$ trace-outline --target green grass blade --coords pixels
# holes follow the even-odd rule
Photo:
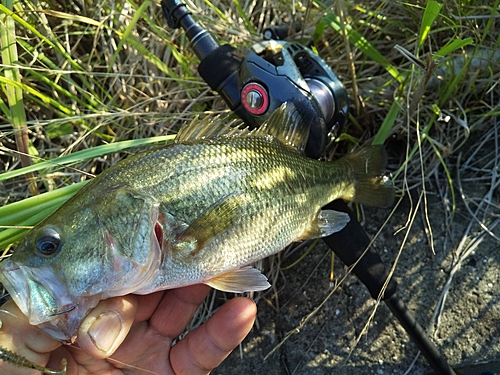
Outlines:
[[[8,179],[20,176],[33,171],[38,171],[56,166],[61,166],[75,163],[109,154],[118,152],[137,147],[171,141],[174,139],[175,135],[167,135],[142,139],[123,141],[105,145],[97,146],[92,148],[79,151],[58,158],[37,163],[37,164],[0,174],[0,181],[8,180]]]
[[[437,114],[433,113],[427,124],[424,129],[421,133],[421,140],[420,144],[415,144],[412,148],[403,164],[400,167],[393,175],[393,180],[397,179],[401,173],[405,170],[407,163],[409,163],[417,152],[419,147],[421,147],[421,144],[426,140],[428,135],[430,131],[434,125],[437,118]]]
[[[114,53],[108,68],[110,72],[115,63],[117,58],[125,43],[136,27],[137,22],[141,19],[145,11],[150,5],[152,1],[148,0],[142,3],[135,13],[132,19],[128,25],[123,32],[122,38],[121,38],[119,43]]]
[[[355,46],[361,51],[370,59],[379,64],[395,79],[400,83],[403,83],[404,78],[394,66],[379,52],[375,49],[371,43],[348,24],[345,24],[345,29],[347,33],[349,42]],[[324,17],[323,22],[324,22],[341,35],[342,35],[342,30],[340,18],[331,12]]]
[[[7,16],[1,24],[1,43],[2,49],[1,54],[4,67],[2,81],[5,85],[5,91],[8,103],[10,109],[9,118],[15,130],[20,130],[26,123],[22,90],[20,84],[21,80],[18,67],[16,65],[18,62],[17,48],[16,43],[15,24],[12,18]],[[4,1],[8,8],[12,8],[12,1]]]
[[[482,33],[480,43],[477,44],[482,46],[484,42],[487,37],[490,33],[492,28],[494,28],[499,14],[498,9],[500,1],[499,0],[495,0],[495,2],[494,3],[489,5],[489,6],[491,10],[491,14]],[[497,40],[498,43],[500,43],[500,34],[497,29],[497,31],[493,33],[495,33],[498,35]]]
[[[431,0],[427,2],[422,20],[421,26],[419,32],[418,42],[417,55],[422,46],[426,39],[431,29],[432,25],[439,14],[443,4],[436,2],[438,1]]]
[[[205,0],[204,3],[208,5],[217,15],[218,18],[223,22],[229,22],[228,18],[224,14],[220,9],[211,2],[209,0]]]
[[[0,109],[4,114],[6,118],[10,118],[10,110],[7,104],[0,98]]]
[[[451,200],[451,215],[450,222],[453,221],[454,215],[455,217],[456,207],[456,201],[455,190],[452,176],[442,154],[434,144],[433,141],[429,142],[440,162],[442,166],[445,173],[448,184],[450,188]]]
[[[439,97],[438,107],[442,108],[446,102],[450,99],[453,93],[457,88],[462,81],[463,83],[463,78],[467,71],[469,66],[473,59],[466,59],[463,68],[459,70],[459,71],[454,78],[446,87],[445,91]]]
[[[14,130],[17,149],[20,153],[21,165],[26,166],[32,164],[30,156],[30,140],[29,142],[24,106],[22,85],[18,66],[18,60],[15,24],[13,18],[7,15],[0,24],[0,32],[1,52],[2,62],[4,66],[3,73],[0,82],[4,83],[5,94],[7,98],[8,106],[4,111]],[[27,177],[32,194],[38,194],[37,185],[33,183],[34,175],[27,175]],[[8,11],[12,10],[13,4],[12,0],[4,0],[3,3]]]
[[[71,56],[65,49],[50,29],[45,28],[50,35],[46,36],[22,17],[1,4],[0,6],[0,12],[6,13],[6,16],[10,17],[23,28],[42,40],[44,44],[51,47],[55,53],[57,53],[76,70],[84,73],[87,70],[76,61]],[[93,95],[87,95],[87,98],[94,108],[102,107],[104,104],[97,99],[99,96],[95,93],[93,88],[84,75],[80,75],[84,87]],[[46,27],[42,22],[41,26]],[[78,90],[78,85],[74,87]]]
[[[152,63],[160,70],[165,73],[169,77],[181,80],[181,77],[178,75],[170,68],[157,56],[152,52],[150,51],[143,45],[132,35],[124,35],[123,33],[117,32],[120,37],[126,39],[126,42],[133,46],[141,55]]]
[[[62,12],[49,9],[45,9],[43,13],[59,18],[67,20],[73,22],[73,21],[82,23],[90,25],[97,27],[101,27],[102,25],[101,23],[97,21],[87,17],[74,14],[70,14]]]
[[[256,35],[258,33],[257,32],[254,26],[250,20],[247,13],[244,11],[239,1],[237,0],[233,0],[235,4],[238,14],[243,21],[246,29],[249,33]]]
[[[34,226],[53,212],[73,195],[89,181],[85,181],[80,183],[75,184],[49,192],[25,199],[21,201],[13,203],[0,207],[0,227],[11,226]],[[20,228],[9,228],[4,230],[0,231],[0,248],[3,248],[21,238],[27,230]]]
[[[23,90],[31,94],[40,99],[45,103],[50,104],[54,109],[58,110],[61,115],[72,115],[72,112],[65,106],[60,104],[60,102],[44,94],[21,82],[5,77],[0,76],[0,82],[8,86],[12,86],[19,89]]]
[[[94,112],[101,107],[95,107],[95,101],[90,93],[80,87],[80,86],[71,76],[70,72],[64,71],[58,66],[52,62],[49,58],[42,53],[38,53],[35,48],[25,41],[21,40],[17,40],[21,48],[46,69],[41,72],[36,72],[32,69],[26,68],[26,71],[34,77],[25,77],[28,79],[30,78],[37,79],[37,74],[42,75],[46,74],[52,82],[51,86],[58,92],[73,100],[78,105],[89,109]],[[68,96],[69,92],[61,87],[64,85],[74,88],[79,93],[76,96],[71,94]],[[75,114],[71,107],[67,105],[65,105],[69,112]],[[89,75],[89,72],[78,72],[79,77],[83,74]],[[48,103],[41,102],[47,107]],[[65,104],[61,100],[61,105]],[[56,79],[53,77],[59,77]]]
[[[402,102],[401,98],[396,98],[392,104],[381,126],[372,142],[372,145],[379,145],[383,144],[389,135],[393,127],[395,121],[400,111],[401,104]]]
[[[65,202],[70,197],[63,199],[55,200],[53,205],[45,209],[40,211],[28,218],[22,221],[16,225],[17,227],[9,228],[4,230],[0,232],[0,250],[15,242],[19,240],[24,236],[28,229],[18,227],[24,227],[26,226],[31,227],[36,225],[51,214]]]
[[[0,227],[17,225],[25,220],[38,213],[55,205],[59,205],[68,199],[89,181],[79,183],[73,184],[63,188],[58,189],[32,197],[0,207]]]
[[[297,265],[307,257],[307,256],[314,248],[318,243],[319,241],[319,239],[315,239],[311,245],[308,248],[296,261],[289,265],[284,267],[281,267],[281,270],[288,270],[296,266]]]
[[[53,212],[89,181],[85,181],[80,183],[75,184],[49,192],[42,194],[0,207],[0,227],[13,226],[32,226],[37,224]],[[75,162],[125,150],[126,149],[173,140],[176,135],[168,135],[135,140],[124,141],[113,144],[98,146],[93,148],[80,151],[59,158],[54,160],[45,161],[32,166],[9,172],[4,173],[0,175],[0,181],[12,178],[33,171]],[[19,228],[8,228],[0,232],[0,248],[3,248],[12,243],[20,239],[25,233],[27,229]]]
[[[464,39],[458,38],[459,39],[454,39],[449,42],[435,53],[433,57],[437,59],[448,56],[449,55],[456,50],[464,47],[473,43],[473,39],[472,38],[468,38]]]

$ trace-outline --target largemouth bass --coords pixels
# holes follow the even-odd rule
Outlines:
[[[73,342],[82,319],[101,299],[133,293],[141,294],[203,282],[221,291],[238,292],[264,290],[270,286],[265,276],[250,264],[279,251],[292,242],[327,236],[342,229],[350,219],[345,213],[321,209],[329,202],[341,198],[370,205],[387,206],[393,202],[394,192],[390,180],[383,175],[386,157],[383,147],[369,147],[334,162],[323,162],[305,157],[302,153],[306,142],[310,119],[304,117],[299,105],[284,103],[257,131],[228,127],[220,122],[195,122],[181,129],[173,144],[140,153],[121,161],[98,176],[50,216],[30,231],[15,250],[12,256],[0,264],[1,281],[30,322],[61,341]]]

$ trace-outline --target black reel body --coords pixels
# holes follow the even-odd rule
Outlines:
[[[250,127],[258,127],[284,102],[293,100],[304,103],[303,108],[307,108],[307,116],[312,119],[306,151],[307,156],[318,158],[324,151],[327,142],[336,136],[346,120],[348,111],[348,99],[346,90],[338,78],[323,60],[308,48],[299,43],[276,40],[264,40],[249,47],[241,58],[234,47],[227,45],[220,46],[211,35],[194,20],[184,4],[178,0],[164,0],[161,5],[169,26],[175,28],[183,27],[190,41],[194,52],[200,58],[199,73],[212,89],[218,92],[232,110]]]
[[[286,101],[298,101],[307,102],[312,116],[316,120],[312,122],[306,152],[311,157],[318,158],[324,150],[328,140],[336,136],[346,119],[348,108],[347,94],[342,84],[328,66],[315,54],[308,48],[298,43],[283,41],[268,40],[257,43],[250,47],[242,60],[237,81],[240,97],[240,108],[235,108],[235,113],[248,112],[252,126],[257,126],[263,123],[273,111]]]

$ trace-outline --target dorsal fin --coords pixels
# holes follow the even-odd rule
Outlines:
[[[294,102],[285,102],[277,109],[272,113],[268,120],[257,129],[252,132],[252,135],[257,136],[271,135],[285,145],[298,151],[303,152],[307,143],[312,119],[304,117],[306,110],[302,111],[302,104],[299,100]]]
[[[191,122],[184,125],[180,128],[174,142],[179,143],[186,141],[198,140],[203,139],[216,138],[224,136],[228,137],[239,136],[244,136],[250,133],[249,129],[245,127],[242,121],[238,119],[230,119],[219,115],[214,117],[208,116],[200,120],[197,115]]]
[[[213,138],[228,137],[271,136],[275,138],[285,145],[298,151],[303,152],[307,144],[311,123],[318,118],[323,121],[319,116],[310,116],[311,109],[305,104],[298,100],[292,102],[285,102],[271,114],[267,121],[263,123],[260,127],[251,131],[243,124],[241,120],[218,116],[212,117],[208,116],[201,120],[197,117],[189,123],[182,126],[177,135],[174,142],[179,143],[189,141]]]

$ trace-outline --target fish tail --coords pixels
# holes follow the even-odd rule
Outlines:
[[[384,174],[387,162],[387,155],[385,149],[382,145],[365,147],[356,153],[349,154],[342,159],[349,167],[353,181],[352,190],[342,198],[366,205],[384,207],[392,205],[394,201],[394,187],[389,177]]]

